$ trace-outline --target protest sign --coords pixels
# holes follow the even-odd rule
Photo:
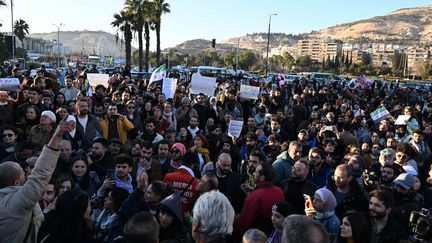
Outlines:
[[[166,99],[171,98],[173,98],[174,94],[176,90],[177,83],[177,79],[171,78],[164,78],[163,80],[162,87],[162,91],[166,98]]]
[[[5,91],[12,91],[19,90],[20,88],[20,82],[18,78],[0,78],[0,90]]]
[[[241,85],[240,88],[240,97],[244,98],[253,99],[258,99],[258,95],[260,90],[260,88],[258,87],[247,85]]]
[[[410,116],[408,115],[399,115],[394,124],[395,125],[407,125],[407,123],[410,118]]]
[[[91,73],[87,73],[87,78],[90,84],[90,85],[94,87],[98,85],[102,85],[106,87],[108,87],[109,74],[105,74]]]
[[[377,123],[389,117],[391,115],[385,107],[379,107],[379,108],[369,114],[374,122]]]
[[[228,129],[228,135],[232,137],[239,137],[241,133],[243,124],[243,121],[234,120],[230,120],[229,126]]]
[[[214,94],[215,85],[216,81],[216,78],[210,77],[202,76],[196,73],[192,75],[191,84],[191,88],[190,93],[193,94],[197,94],[202,93],[208,96],[213,96]]]

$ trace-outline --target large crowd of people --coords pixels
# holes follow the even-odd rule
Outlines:
[[[0,131],[2,135],[0,146],[0,242],[159,242],[163,243],[174,242],[266,242],[270,243],[307,242],[365,243],[424,242],[431,242],[432,176],[432,91],[401,87],[397,84],[374,81],[370,87],[349,88],[344,82],[324,82],[308,78],[286,82],[278,76],[269,81],[246,80],[239,76],[219,78],[212,95],[190,93],[190,84],[180,78],[174,97],[166,97],[159,84],[148,86],[148,79],[131,80],[130,73],[114,73],[105,85],[90,86],[85,73],[68,70],[63,88],[57,77],[41,69],[33,78],[16,66],[6,76],[20,79],[20,89],[16,91],[0,91]],[[240,84],[260,86],[260,91],[256,100],[242,98]],[[231,120],[244,121],[240,137],[228,135]]]

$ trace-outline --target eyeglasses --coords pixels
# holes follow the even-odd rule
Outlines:
[[[12,137],[16,134],[9,133],[11,134],[3,134],[3,137]]]
[[[131,106],[126,107],[129,109],[135,109],[135,107]]]

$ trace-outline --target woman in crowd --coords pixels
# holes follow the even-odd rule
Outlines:
[[[185,127],[181,127],[178,132],[176,140],[179,142],[180,142],[187,147],[191,144],[192,140],[192,135],[190,131]]]
[[[90,171],[89,168],[87,156],[84,154],[82,154],[72,159],[72,177],[74,180],[74,188],[77,190],[82,190],[86,192],[91,195],[97,191],[99,183],[99,179],[95,171]]]
[[[65,192],[72,189],[73,185],[73,181],[74,182],[72,178],[69,174],[61,174],[57,179],[55,184],[54,187],[55,192],[55,196],[58,197]]]
[[[177,121],[172,108],[172,103],[168,101],[165,101],[164,105],[163,110],[162,118],[166,121],[166,125],[167,129],[170,128],[176,130],[177,130]]]
[[[149,212],[153,214],[154,215],[156,215],[156,210],[161,200],[170,195],[173,191],[172,187],[170,185],[158,180],[156,180],[151,182],[148,186],[144,196],[145,208],[147,208]]]
[[[60,121],[69,115],[69,113],[67,107],[68,106],[63,105],[59,107],[56,110],[56,115],[58,119],[58,123]]]
[[[270,234],[268,239],[268,243],[282,243],[283,225],[283,223],[286,217],[287,217],[294,212],[293,211],[291,204],[287,202],[284,201],[273,205],[272,210],[272,214],[271,219],[274,229],[271,234]]]
[[[159,204],[156,211],[156,217],[160,226],[159,237],[160,242],[166,241],[177,242],[182,243],[191,242],[190,236],[188,235],[187,230],[183,222],[183,214],[181,205],[181,198],[178,193],[174,193],[162,200]]]
[[[204,135],[199,134],[197,135],[196,135],[190,147],[190,151],[198,154],[199,162],[199,166],[200,172],[206,163],[210,162],[210,158],[209,145]]]
[[[41,113],[39,108],[33,105],[29,105],[31,106],[28,106],[26,111],[25,113],[25,117],[24,121],[20,124],[18,124],[18,128],[17,129],[19,134],[20,140],[24,140],[27,139],[30,133],[32,127],[38,125],[40,121],[40,117]]]
[[[154,119],[157,121],[155,125],[156,125],[156,129],[155,127],[156,132],[164,136],[165,130],[168,126],[167,127],[167,123],[165,120],[162,115],[162,110],[158,106],[154,106],[152,110]]]
[[[125,104],[127,114],[126,115],[127,119],[133,123],[135,129],[142,131],[143,129],[143,124],[140,116],[136,109],[136,105],[135,105],[134,101],[130,100]]]
[[[2,141],[0,145],[0,160],[1,160],[6,157],[15,152],[16,147],[18,143],[17,142],[18,137],[17,130],[13,127],[7,127],[3,130],[2,135]]]
[[[91,209],[88,194],[82,191],[76,190],[70,190],[65,192],[58,198],[54,209],[49,212],[38,233],[38,242],[45,243],[55,243],[59,242],[70,243],[74,243],[78,242],[83,243],[97,242],[91,238],[91,228],[90,217]]]
[[[49,141],[53,135],[55,131],[56,117],[54,113],[50,111],[44,111],[41,115],[39,124],[32,127],[29,134],[28,139],[29,140],[34,143],[35,147],[36,150],[41,151],[44,145],[48,144]]]
[[[370,242],[370,230],[366,219],[364,215],[360,213],[349,213],[343,217],[338,238],[338,243],[366,243]]]
[[[54,107],[56,111],[59,107],[63,106],[67,106],[66,105],[65,95],[62,93],[60,92],[56,94],[54,98]]]

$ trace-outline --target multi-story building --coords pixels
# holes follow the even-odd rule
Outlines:
[[[339,53],[340,54],[342,50],[342,41],[334,40],[328,38],[323,40],[317,39],[306,39],[297,41],[296,49],[294,52],[294,56],[297,58],[301,56],[309,55],[312,60],[320,61],[328,57],[333,58]]]

